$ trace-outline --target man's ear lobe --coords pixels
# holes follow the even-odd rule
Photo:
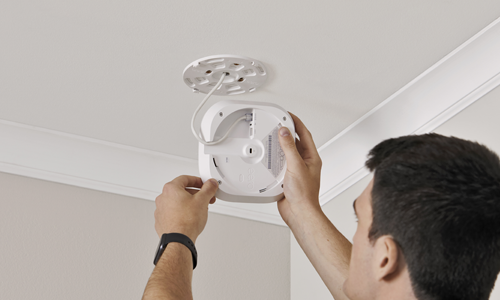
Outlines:
[[[375,273],[378,280],[386,280],[396,275],[400,264],[403,263],[401,253],[399,252],[399,248],[397,244],[392,237],[388,236],[380,236],[375,243],[375,262]]]

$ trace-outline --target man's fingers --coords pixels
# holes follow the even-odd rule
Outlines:
[[[314,159],[319,158],[319,154],[316,147],[311,134],[301,120],[296,116],[290,112],[289,113],[292,117],[295,126],[295,130],[300,138],[300,143],[303,150],[301,153],[304,159]]]
[[[302,156],[302,155],[304,151],[303,147],[299,139],[296,138],[295,141],[296,146],[298,151],[301,156]]]
[[[203,183],[200,177],[186,175],[182,175],[177,177],[169,183],[181,187],[184,189],[187,187],[192,187],[201,188],[203,184]]]
[[[187,188],[186,191],[187,191],[192,195],[194,195],[200,191],[199,189],[191,189]],[[216,200],[216,199],[215,195],[214,198],[213,196],[209,203],[212,204],[214,204]]]
[[[199,189],[194,189],[186,188],[187,193],[188,192],[192,195],[193,195],[199,192]]]
[[[216,180],[212,178],[212,179],[205,181],[205,182],[198,193],[196,195],[197,198],[204,199],[208,201],[206,202],[211,202],[213,197],[214,197],[218,189],[218,184],[217,180]]]
[[[286,127],[282,127],[279,131],[279,141],[282,149],[285,154],[288,166],[287,169],[294,173],[300,172],[300,171],[305,165],[305,164],[301,156],[296,147],[295,140],[292,136],[289,129]]]

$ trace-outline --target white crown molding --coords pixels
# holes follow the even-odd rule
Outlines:
[[[324,205],[370,172],[363,165],[370,149],[380,142],[388,138],[412,134],[422,134],[432,131],[500,84],[500,19],[497,19],[427,70],[333,138],[318,149],[323,162],[320,196],[320,204]]]
[[[387,138],[410,134],[430,132],[500,84],[500,18],[488,26],[336,136],[319,149],[323,162],[320,201],[323,205],[368,174],[363,165],[368,151],[379,142]],[[0,171],[30,177],[143,199],[154,200],[165,183],[182,174],[199,176],[197,161],[190,159],[108,142],[12,122],[0,119]],[[284,226],[275,204],[251,204],[219,201],[209,207],[212,212]]]
[[[50,181],[153,201],[161,193],[163,185],[181,174],[188,174],[199,177],[197,160],[180,157],[99,140],[36,127],[4,120],[0,120],[0,171],[8,173]],[[237,205],[219,200],[214,205],[210,205],[211,212],[286,226],[277,213],[276,205],[258,206],[250,204]]]

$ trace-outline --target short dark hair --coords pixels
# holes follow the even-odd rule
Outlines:
[[[488,299],[500,269],[500,159],[495,153],[479,143],[432,133],[430,134],[405,136],[386,140],[371,149],[366,165],[371,171],[375,170],[372,197],[373,220],[369,233],[372,242],[382,235],[391,235],[400,248],[407,264],[414,293],[418,299],[456,300],[461,299]]]

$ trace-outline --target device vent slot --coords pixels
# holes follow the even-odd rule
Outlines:
[[[207,83],[210,81],[207,78],[203,77],[196,77],[195,79],[198,83],[198,84],[202,85]]]
[[[260,189],[259,192],[262,193],[266,191],[268,189],[266,188],[262,188],[264,189]]]
[[[223,63],[216,63],[212,65],[215,69],[222,69],[226,67],[227,66]]]
[[[264,75],[266,74],[264,70],[261,66],[256,66],[256,68],[258,72],[260,75]]]
[[[256,74],[256,72],[252,69],[248,69],[241,71],[247,76],[255,76]]]
[[[269,135],[268,138],[268,169],[271,169],[272,151],[271,153],[272,147],[272,135]]]
[[[195,83],[189,78],[185,78],[185,82],[186,82],[188,86],[193,87],[195,86]]]
[[[229,91],[228,90],[227,95],[235,95],[245,93],[245,91],[243,90],[238,90],[234,91]]]
[[[221,62],[225,61],[224,60],[224,58],[219,58],[215,59],[212,59],[204,61],[203,63],[208,64],[216,63]]]
[[[216,168],[218,167],[216,163],[215,158],[213,158],[213,161]]]

